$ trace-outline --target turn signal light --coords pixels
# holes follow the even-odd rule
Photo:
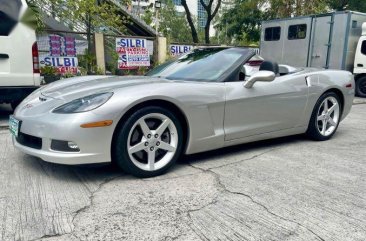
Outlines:
[[[111,120],[105,120],[103,121],[89,123],[83,124],[79,127],[85,128],[88,128],[103,127],[109,126],[113,124],[113,121]]]

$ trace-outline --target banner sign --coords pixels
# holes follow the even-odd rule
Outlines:
[[[171,56],[179,56],[192,50],[193,48],[193,46],[191,45],[179,45],[174,44],[170,45],[170,52]]]
[[[147,43],[146,39],[119,38],[116,38],[116,50],[119,56],[118,61],[118,69],[135,69],[139,67],[146,66],[150,66],[150,56],[149,51],[147,47]]]
[[[50,56],[71,56],[75,57],[77,52],[76,49],[76,42],[74,37],[71,37],[67,36],[63,37],[58,35],[49,35],[49,44],[50,48],[49,50]]]
[[[77,74],[78,70],[78,61],[77,57],[63,57],[45,56],[40,56],[40,67],[49,66],[55,67],[60,74],[69,73]]]

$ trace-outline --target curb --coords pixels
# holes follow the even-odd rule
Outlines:
[[[356,97],[355,95],[353,102],[353,104],[366,104],[366,98]]]

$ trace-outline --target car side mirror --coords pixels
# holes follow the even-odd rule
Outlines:
[[[274,72],[270,71],[259,71],[255,73],[244,83],[244,87],[247,88],[252,88],[255,82],[259,81],[266,82],[272,82],[275,78],[276,76]]]

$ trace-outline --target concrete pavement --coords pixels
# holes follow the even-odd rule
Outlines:
[[[73,167],[51,164],[21,153],[13,148],[8,130],[0,130],[0,184],[0,240],[43,240],[47,241],[68,240],[282,240],[366,240],[366,105],[354,105],[351,114],[341,124],[337,133],[332,140],[325,142],[310,141],[303,136],[296,136],[242,145],[186,157],[166,175],[149,179],[138,179],[124,174],[107,166],[81,166]]]

